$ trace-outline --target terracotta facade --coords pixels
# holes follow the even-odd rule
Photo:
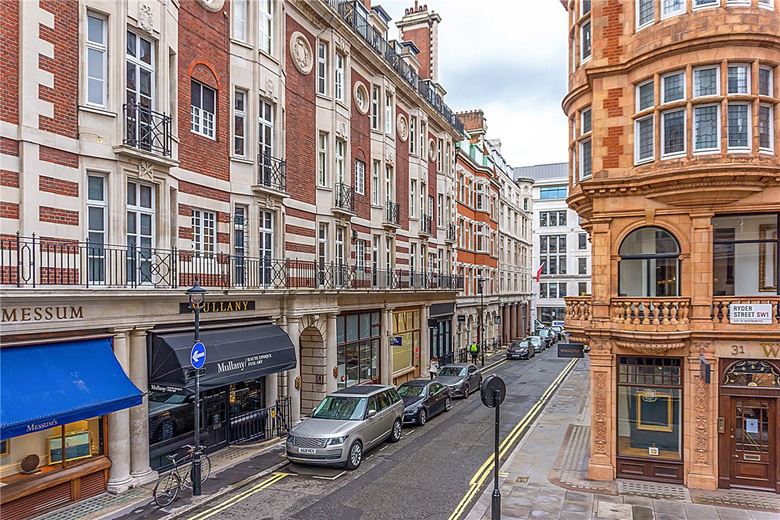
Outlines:
[[[738,6],[722,1],[669,3],[569,1],[569,91],[562,104],[570,124],[569,206],[579,214],[592,243],[592,292],[589,296],[567,298],[566,325],[576,339],[590,345],[592,400],[590,478],[607,481],[620,477],[683,483],[692,488],[745,487],[780,492],[780,436],[778,425],[780,394],[780,296],[778,289],[777,223],[780,213],[780,170],[778,132],[780,17],[776,3],[754,0]],[[649,427],[638,415],[668,401],[668,417]],[[749,325],[742,311],[766,313]],[[672,379],[649,382],[660,372],[673,374]],[[745,451],[744,442],[752,442],[756,452]]]

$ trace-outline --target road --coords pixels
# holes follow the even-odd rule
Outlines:
[[[405,427],[403,440],[396,444],[384,444],[368,454],[360,468],[352,472],[335,469],[314,468],[292,464],[246,488],[235,491],[187,515],[191,520],[222,519],[370,520],[398,520],[449,519],[469,489],[469,481],[493,452],[494,411],[485,407],[476,392],[469,399],[456,401],[451,411],[430,419],[425,427]],[[501,439],[505,438],[524,417],[570,361],[556,358],[556,349],[552,348],[528,361],[506,361],[489,372],[499,374],[507,383],[507,397],[501,408]]]

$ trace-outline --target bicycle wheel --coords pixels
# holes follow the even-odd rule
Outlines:
[[[153,491],[154,502],[161,508],[168,506],[175,500],[181,485],[181,480],[176,471],[170,471],[159,478]]]
[[[201,482],[203,485],[210,475],[211,467],[211,462],[209,458],[205,453],[201,457]]]

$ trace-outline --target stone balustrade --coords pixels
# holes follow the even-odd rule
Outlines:
[[[687,330],[690,318],[690,298],[676,297],[657,298],[645,297],[630,298],[622,297],[620,298],[612,298],[610,304],[610,315],[612,323],[623,329],[642,330],[657,327],[667,330]]]
[[[567,329],[573,328],[577,329],[584,328],[588,328],[591,316],[591,295],[586,296],[570,297],[565,297],[566,305],[566,309],[565,322]]]

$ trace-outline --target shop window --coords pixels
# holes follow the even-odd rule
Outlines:
[[[617,423],[618,455],[668,460],[681,460],[682,438],[681,418],[682,410],[681,361],[676,358],[659,358],[619,357],[617,404]]]
[[[679,246],[675,238],[668,232],[662,229],[654,227],[645,227],[636,230],[629,234],[622,242],[619,251],[620,258],[619,267],[619,296],[625,296],[667,297],[679,295]]]
[[[416,310],[412,311],[401,311],[393,313],[393,331],[394,341],[391,343],[398,343],[400,338],[400,344],[391,344],[392,354],[393,372],[397,372],[418,365],[419,363],[420,331],[420,312]]]
[[[778,229],[780,221],[780,213],[768,214],[725,216],[712,218],[713,230],[713,295],[718,296],[755,296],[780,294],[777,281],[780,270],[778,255]]]
[[[377,382],[379,377],[380,321],[380,312],[368,312],[364,313],[341,315],[337,317],[337,339],[338,387],[345,388],[364,383]]]

